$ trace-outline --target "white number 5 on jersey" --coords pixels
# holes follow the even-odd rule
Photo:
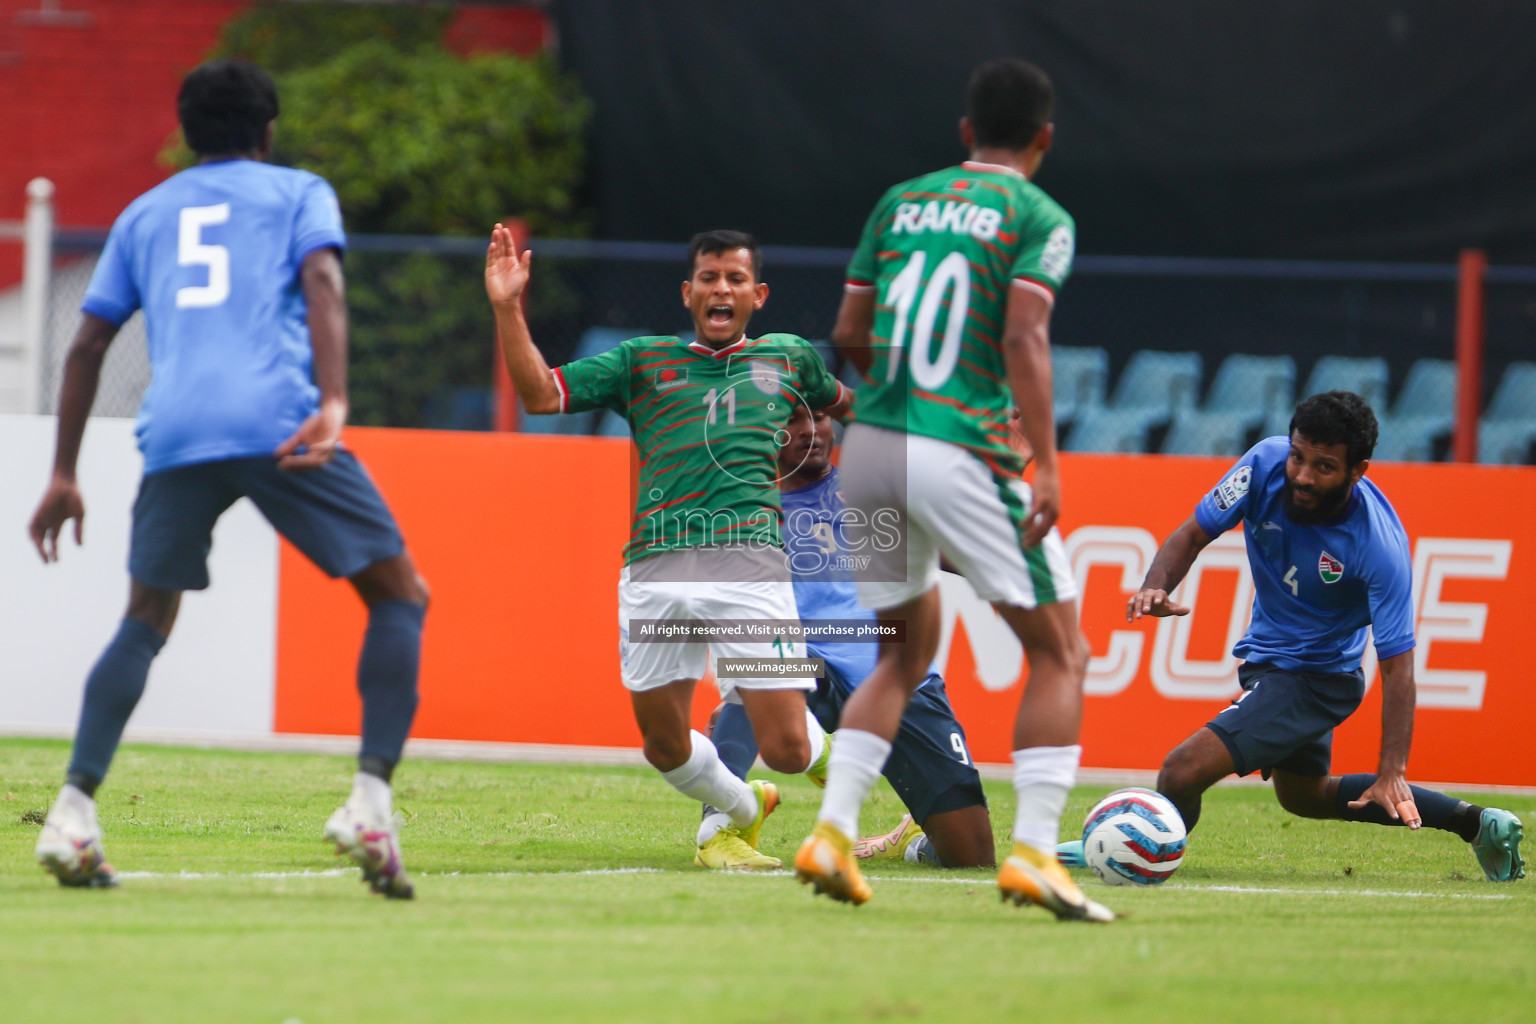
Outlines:
[[[201,235],[204,227],[226,223],[231,215],[228,202],[211,206],[183,208],[180,212],[178,242],[178,266],[204,265],[209,269],[207,285],[179,287],[176,294],[176,307],[181,308],[206,308],[220,305],[228,299],[230,292],[229,249],[220,245],[203,244]]]

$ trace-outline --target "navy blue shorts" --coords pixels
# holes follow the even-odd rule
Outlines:
[[[197,463],[145,475],[134,506],[128,571],[134,579],[147,586],[176,591],[205,589],[209,584],[207,564],[215,521],[239,498],[248,497],[275,529],[332,578],[350,577],[373,563],[399,555],[405,548],[396,523],[370,477],[352,452],[341,450],[329,463],[314,469],[287,471],[279,469],[275,458],[265,455]]]
[[[1260,769],[1267,776],[1273,768],[1310,778],[1330,774],[1332,730],[1358,708],[1364,696],[1365,684],[1361,671],[1340,674],[1295,672],[1260,663],[1246,663],[1238,670],[1243,693],[1207,725],[1226,745],[1239,777]]]
[[[943,679],[934,673],[914,693],[904,715],[883,773],[918,824],[923,825],[929,816],[975,806],[987,806],[979,775],[972,763],[963,730],[948,702]],[[829,663],[826,679],[818,679],[816,692],[808,694],[808,706],[826,731],[836,731],[842,710],[852,691]]]

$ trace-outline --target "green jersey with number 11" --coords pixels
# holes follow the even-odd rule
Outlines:
[[[900,184],[888,190],[872,212],[848,271],[848,290],[875,289],[877,304],[872,334],[873,362],[868,383],[859,393],[852,419],[879,427],[938,438],[970,449],[996,472],[1017,476],[1023,461],[1008,445],[1008,417],[1012,405],[1001,344],[1009,291],[1016,287],[1028,289],[1051,301],[1068,275],[1074,251],[1074,224],[1068,213],[1011,167],[969,161]]]
[[[639,456],[633,526],[624,554],[625,564],[662,552],[702,546],[756,543],[782,547],[778,454],[789,439],[786,429],[795,403],[819,410],[843,399],[844,389],[806,340],[790,334],[769,334],[757,339],[743,339],[719,349],[673,337],[633,338],[605,353],[566,364],[553,372],[565,414],[608,407],[628,419]]]

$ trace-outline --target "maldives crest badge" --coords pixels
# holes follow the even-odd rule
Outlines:
[[[1324,551],[1320,555],[1318,566],[1320,576],[1324,584],[1333,584],[1342,579],[1344,572],[1344,564],[1338,559]]]

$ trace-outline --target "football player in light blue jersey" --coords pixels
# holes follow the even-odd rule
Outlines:
[[[937,664],[912,696],[883,772],[909,811],[890,833],[858,840],[853,851],[861,858],[901,858],[953,867],[995,866],[995,844],[980,777],[970,759],[964,732],[948,702]],[[838,469],[832,465],[833,425],[824,411],[810,412],[800,404],[787,425],[788,439],[779,456],[785,539],[800,619],[809,624],[831,620],[877,622],[876,614],[858,603],[853,568],[860,554],[850,548],[844,529],[848,513],[841,493]],[[813,714],[829,733],[836,729],[844,703],[876,665],[877,643],[806,641],[808,655],[826,660],[827,675],[806,698]],[[711,734],[725,764],[743,779],[758,754],[750,723],[740,705],[722,704]],[[699,844],[725,824],[724,816],[712,817],[708,808]]]
[[[129,564],[131,587],[126,616],[88,678],[67,780],[46,819],[37,847],[37,860],[66,886],[109,887],[116,880],[103,855],[94,795],[107,773],[126,722],[144,691],[149,668],[175,623],[182,591],[207,588],[212,529],[219,516],[240,497],[249,497],[271,524],[331,577],[347,577],[370,611],[357,677],[363,702],[362,747],[351,796],[326,824],[322,834],[359,865],[374,890],[398,899],[412,896],[393,823],[390,780],[416,712],[420,638],[428,596],[389,509],[357,459],[340,444],[347,413],[346,368],[347,324],[341,256],[346,242],[335,194],[322,177],[265,163],[279,106],[276,86],[264,70],[246,61],[220,59],[189,72],[178,95],[178,118],[198,163],[134,200],[114,224],[82,305],[84,316],[65,365],[53,475],[29,529],[44,562],[57,560],[59,535],[71,519],[78,544],[85,509],[74,471],[103,359],[120,326],[138,309],[145,314],[152,378],[136,424],[145,472],[134,508]]]
[[[1191,830],[1199,820],[1202,792],[1227,775],[1260,771],[1273,781],[1280,805],[1297,816],[1446,829],[1470,843],[1487,878],[1500,882],[1522,877],[1521,821],[1508,811],[1479,807],[1405,781],[1414,714],[1412,574],[1407,535],[1386,496],[1364,476],[1377,439],[1377,420],[1360,396],[1338,391],[1313,396],[1296,408],[1288,437],[1271,437],[1256,444],[1199,503],[1194,514],[1160,549],[1139,592],[1128,601],[1127,618],[1189,614],[1169,597],[1202,549],[1223,532],[1242,524],[1255,590],[1251,626],[1235,648],[1243,694],[1169,754],[1163,764],[1156,787],[1175,804]],[[1332,730],[1359,707],[1366,688],[1360,664],[1370,627],[1380,662],[1383,691],[1382,738],[1376,774],[1330,775]]]

